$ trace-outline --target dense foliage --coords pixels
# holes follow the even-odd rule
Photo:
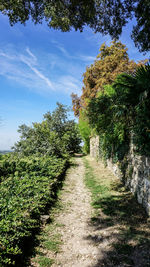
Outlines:
[[[83,152],[88,153],[90,152],[90,141],[89,137],[91,136],[91,132],[92,130],[89,124],[87,116],[83,113],[85,112],[83,110],[80,114],[79,123],[79,127],[80,133],[82,137],[84,144],[83,148]]]
[[[84,85],[82,89],[82,94],[79,98],[76,94],[72,94],[72,102],[73,106],[74,114],[79,117],[79,129],[85,144],[84,148],[87,153],[89,152],[89,146],[91,133],[93,133],[93,129],[98,127],[103,121],[105,125],[107,124],[109,128],[110,134],[112,131],[112,120],[113,122],[112,113],[112,99],[108,95],[113,93],[112,85],[119,74],[124,73],[130,76],[130,75],[134,74],[139,66],[144,66],[147,60],[137,63],[129,59],[127,52],[127,48],[119,41],[113,41],[110,46],[105,45],[107,44],[102,44],[100,51],[94,63],[89,67],[87,67],[86,71],[83,75],[84,79],[83,80]],[[112,135],[105,137],[105,141],[102,145],[102,147],[105,146],[105,142],[108,142],[108,138],[110,143],[112,142]],[[91,116],[90,112],[94,112],[93,120],[91,123]],[[105,113],[106,109],[108,114],[103,114],[101,117],[101,111]],[[121,94],[125,95],[123,91],[119,91],[122,92],[119,94],[118,101]],[[98,122],[93,126],[95,120]],[[120,125],[113,127],[124,127]],[[89,110],[89,114],[85,111],[88,109]],[[122,138],[121,133],[120,134],[120,138]],[[117,120],[120,120],[119,116]],[[88,108],[90,103],[90,108]],[[117,131],[117,128],[114,130]],[[124,144],[121,145],[124,147]],[[111,151],[111,148],[108,149]],[[115,109],[117,108],[115,105]],[[99,126],[100,132],[101,130]]]
[[[41,23],[44,18],[45,18],[49,26],[55,29],[60,29],[63,31],[68,31],[72,29],[78,30],[78,28],[81,32],[86,24],[96,31],[105,34],[109,34],[114,39],[118,38],[122,33],[122,29],[128,22],[130,20],[135,16],[137,24],[133,28],[132,37],[137,47],[143,51],[147,51],[150,50],[150,34],[149,30],[150,20],[150,4],[148,0],[109,0],[105,1],[101,0],[67,0],[69,1],[51,0],[46,1],[40,0],[39,1],[33,0],[14,0],[8,1],[0,0],[0,9],[2,13],[8,15],[11,25],[17,22],[25,23],[30,17],[36,23]]]
[[[64,157],[69,155],[70,153],[79,152],[80,148],[81,139],[79,133],[77,125],[73,120],[69,120],[68,115],[68,108],[61,104],[57,102],[57,107],[52,113],[48,112],[44,115],[44,120],[40,123],[33,123],[32,128],[22,124],[19,128],[19,133],[21,134],[20,141],[15,144],[14,148],[15,152],[17,152],[23,155],[28,156],[36,153],[38,155],[47,155],[51,156],[54,155],[58,157]]]
[[[82,93],[81,97],[76,96],[78,95],[72,94],[72,98],[73,108],[75,115],[79,116],[81,109],[86,107],[88,105],[88,101],[93,98],[97,97],[98,92],[103,91],[103,86],[107,84],[112,84],[115,79],[119,73],[125,72],[129,74],[134,73],[138,65],[134,61],[130,60],[129,61],[129,57],[127,53],[127,48],[119,41],[117,42],[113,41],[109,47],[105,43],[101,45],[100,50],[100,52],[97,57],[93,64],[89,67],[87,67],[86,71],[83,75],[84,79],[83,80],[84,85],[82,89]]]
[[[133,142],[135,144],[136,150],[139,153],[150,157],[150,149],[149,151],[150,143],[150,64],[138,68],[135,74],[131,75],[122,74],[116,81],[113,86],[114,86],[115,90],[119,95],[121,103],[126,106],[126,112],[128,115],[127,119],[130,126],[129,130],[132,136]]]
[[[17,155],[10,154],[8,155],[1,156],[0,163],[1,174],[0,195],[0,266],[8,265],[11,263],[15,263],[16,257],[21,255],[24,250],[24,242],[27,237],[30,237],[35,229],[40,226],[40,217],[48,203],[52,202],[57,187],[60,182],[60,178],[64,171],[66,166],[66,160],[46,156],[41,158],[32,156],[28,157],[23,157],[21,158]]]
[[[118,75],[112,86],[104,86],[104,92],[100,94],[97,98],[91,100],[88,107],[87,115],[89,119],[89,124],[95,129],[97,133],[100,137],[100,149],[101,154],[105,159],[112,157],[115,161],[122,160],[128,151],[131,139],[132,139],[133,143],[135,146],[135,152],[139,153],[142,155],[150,156],[150,150],[149,152],[150,142],[150,71],[150,65],[147,64],[146,66],[142,66],[137,69],[136,73],[131,75],[123,73]]]
[[[52,203],[56,194],[58,186],[61,182],[63,173],[67,167],[70,153],[78,152],[80,148],[80,143],[81,141],[76,123],[68,118],[68,109],[63,105],[58,103],[56,109],[51,113],[49,112],[44,115],[44,120],[40,123],[33,123],[32,128],[25,125],[20,126],[19,131],[21,134],[20,141],[17,142],[14,147],[15,152],[4,155],[0,155],[0,266],[7,266],[11,264],[15,264],[17,258],[23,255],[25,242],[41,224],[41,214],[44,214],[46,207]]]

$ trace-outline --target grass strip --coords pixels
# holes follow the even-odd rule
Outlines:
[[[99,241],[99,245],[107,244],[107,248],[103,255],[98,262],[99,266],[133,266],[150,267],[150,227],[149,220],[142,206],[137,203],[136,199],[108,169],[100,162],[98,163],[89,157],[84,157],[85,173],[85,183],[91,192],[92,202],[91,204],[95,211],[91,219],[91,223],[97,232],[99,228],[99,235],[105,236]]]
[[[38,266],[36,265],[37,263],[39,267],[48,267],[55,263],[55,254],[59,253],[62,243],[60,231],[61,228],[64,227],[64,224],[57,223],[57,218],[64,208],[65,208],[61,201],[62,189],[65,185],[64,181],[63,180],[62,186],[57,192],[57,199],[50,211],[50,222],[45,225],[40,233],[36,237],[37,241],[37,245],[35,249],[34,257],[32,257],[31,262],[32,262],[32,266]]]

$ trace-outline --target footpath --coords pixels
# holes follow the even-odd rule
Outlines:
[[[86,187],[84,181],[85,168],[84,167],[82,158],[76,158],[76,159],[74,168],[71,168],[68,174],[66,179],[64,191],[61,200],[64,206],[69,206],[57,217],[57,222],[64,225],[61,229],[62,242],[61,253],[56,254],[56,263],[52,266],[59,266],[70,267],[72,266],[77,267],[92,266],[96,263],[99,252],[96,246],[94,246],[92,242],[88,240],[88,237],[92,235],[92,230],[94,231],[90,225],[90,221],[92,210],[90,203],[91,203],[90,191]]]
[[[111,267],[146,267],[150,266],[150,231],[147,217],[130,193],[121,186],[120,182],[102,163],[98,163],[89,157],[84,158],[80,157],[76,157],[73,166],[67,172],[63,188],[60,193],[58,206],[54,210],[54,217],[52,223],[46,225],[39,239],[39,246],[37,249],[38,253],[31,261],[30,267],[54,267],[58,266],[65,267],[100,267],[104,266]],[[95,176],[99,179],[94,182]]]

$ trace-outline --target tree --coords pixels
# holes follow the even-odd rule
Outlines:
[[[76,94],[72,94],[72,100],[73,108],[75,116],[79,117],[79,127],[81,135],[84,141],[85,149],[88,153],[90,140],[91,131],[90,126],[91,128],[91,118],[97,120],[99,117],[99,123],[103,123],[104,126],[111,121],[111,117],[112,111],[108,107],[107,112],[109,112],[110,117],[105,115],[104,113],[98,115],[99,110],[102,106],[102,110],[105,110],[107,102],[109,103],[109,98],[105,96],[105,94],[107,85],[107,90],[110,89],[118,74],[123,73],[130,75],[136,72],[137,67],[140,65],[145,64],[145,62],[140,62],[137,64],[133,61],[129,59],[127,52],[127,48],[119,41],[112,41],[110,46],[106,46],[106,43],[102,44],[100,48],[100,52],[97,57],[94,63],[89,67],[87,67],[86,71],[83,75],[84,79],[83,80],[84,85],[82,89],[82,94],[80,98]],[[92,103],[96,108],[95,114],[93,111],[94,116],[87,114],[87,110],[90,103],[91,108]],[[110,142],[112,141],[111,136],[109,134]],[[100,96],[100,102],[96,99]],[[110,127],[109,127],[110,134],[112,130]],[[121,125],[118,123],[118,128]],[[123,132],[125,130],[119,129]],[[100,108],[98,105],[100,104]],[[104,101],[104,103],[101,102]]]
[[[126,107],[126,114],[128,114],[128,117],[126,117],[126,125],[128,121],[130,129],[130,133],[131,131],[133,135],[132,137],[134,145],[135,144],[137,152],[144,155],[150,156],[149,148],[150,146],[150,89],[150,65],[146,64],[145,66],[140,66],[137,70],[135,74],[133,75],[122,74],[118,76],[113,86],[117,95],[116,99],[118,103],[121,102],[122,106]]]
[[[100,49],[100,53],[98,54],[97,58],[94,63],[89,67],[87,67],[86,71],[83,75],[84,79],[83,80],[84,85],[82,89],[82,94],[80,98],[73,94],[72,96],[72,100],[73,108],[75,115],[79,115],[80,110],[81,110],[86,107],[87,107],[89,101],[94,98],[97,97],[98,93],[104,90],[104,85],[108,84],[112,84],[115,79],[119,73],[124,72],[130,74],[135,72],[138,65],[133,60],[129,60],[129,58],[127,52],[127,48],[120,41],[116,42],[117,41],[112,41],[110,46],[107,46],[105,43],[101,45]]]
[[[138,24],[133,27],[132,37],[134,41],[136,46],[142,51],[150,51],[150,33],[149,29],[150,25],[150,2],[147,0],[96,0],[49,0],[46,1],[42,0],[12,0],[8,1],[4,0],[0,0],[0,9],[2,13],[8,16],[11,24],[12,25],[18,21],[24,24],[30,17],[36,23],[41,23],[44,18],[45,18],[49,26],[55,29],[60,29],[63,31],[68,31],[72,29],[78,30],[82,31],[85,25],[89,26],[97,32],[101,32],[103,34],[109,34],[114,39],[118,38],[122,32],[122,28],[127,24],[129,19],[131,20],[134,15]]]
[[[97,98],[93,98],[89,103],[86,113],[90,127],[95,129],[96,133],[100,136],[100,148],[101,154],[105,159],[111,157],[114,161],[122,160],[127,153],[130,147],[130,143],[131,139],[135,145],[134,150],[141,155],[149,156],[150,154],[149,150],[150,144],[150,73],[150,66],[148,63],[147,65],[138,67],[137,71],[131,75],[124,73],[118,75],[113,84],[105,87],[104,92],[100,94]]]
[[[138,2],[137,0],[137,5],[135,9],[135,16],[137,21],[137,25],[133,27],[132,35],[131,36],[134,42],[136,47],[138,47],[139,51],[143,52],[148,51],[150,51],[150,30],[149,32],[150,24],[150,1],[146,0],[139,0]]]
[[[72,93],[71,96],[72,100],[72,104],[74,113],[74,115],[78,117],[79,116],[79,112],[81,107],[81,102],[80,97],[76,94]]]
[[[85,115],[83,110],[80,114],[79,123],[79,127],[80,133],[84,142],[83,151],[83,152],[88,153],[90,152],[90,138],[89,138],[91,134],[91,129],[88,122],[88,118]]]
[[[18,152],[26,156],[35,154],[39,155],[54,155],[58,157],[63,157],[68,154],[80,151],[80,146],[81,140],[78,128],[76,123],[72,120],[68,120],[68,109],[63,105],[57,102],[57,107],[52,113],[48,112],[44,115],[44,120],[40,123],[33,123],[31,128],[25,125],[20,125],[18,132],[21,134],[20,141],[17,142],[14,147],[15,152]]]

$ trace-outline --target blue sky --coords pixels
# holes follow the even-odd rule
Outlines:
[[[1,14],[0,17],[1,32],[0,37],[0,115],[1,119],[0,128],[0,150],[9,149],[18,140],[19,136],[17,132],[18,126],[24,123],[30,125],[34,122],[41,122],[44,113],[54,110],[56,106],[56,102],[60,102],[67,105],[71,106],[71,100],[70,96],[72,92],[81,94],[82,82],[82,75],[85,71],[87,66],[92,64],[98,53],[100,46],[104,41],[109,45],[111,40],[109,36],[102,37],[102,34],[95,34],[87,27],[83,33],[73,31],[68,33],[64,33],[48,28],[46,24],[39,25],[35,25],[31,22],[27,22],[26,26],[18,24],[12,27],[9,25],[8,18]],[[124,30],[120,40],[127,45],[130,58],[136,61],[140,60],[149,56],[148,54],[144,56],[138,52],[130,38],[130,23]]]

